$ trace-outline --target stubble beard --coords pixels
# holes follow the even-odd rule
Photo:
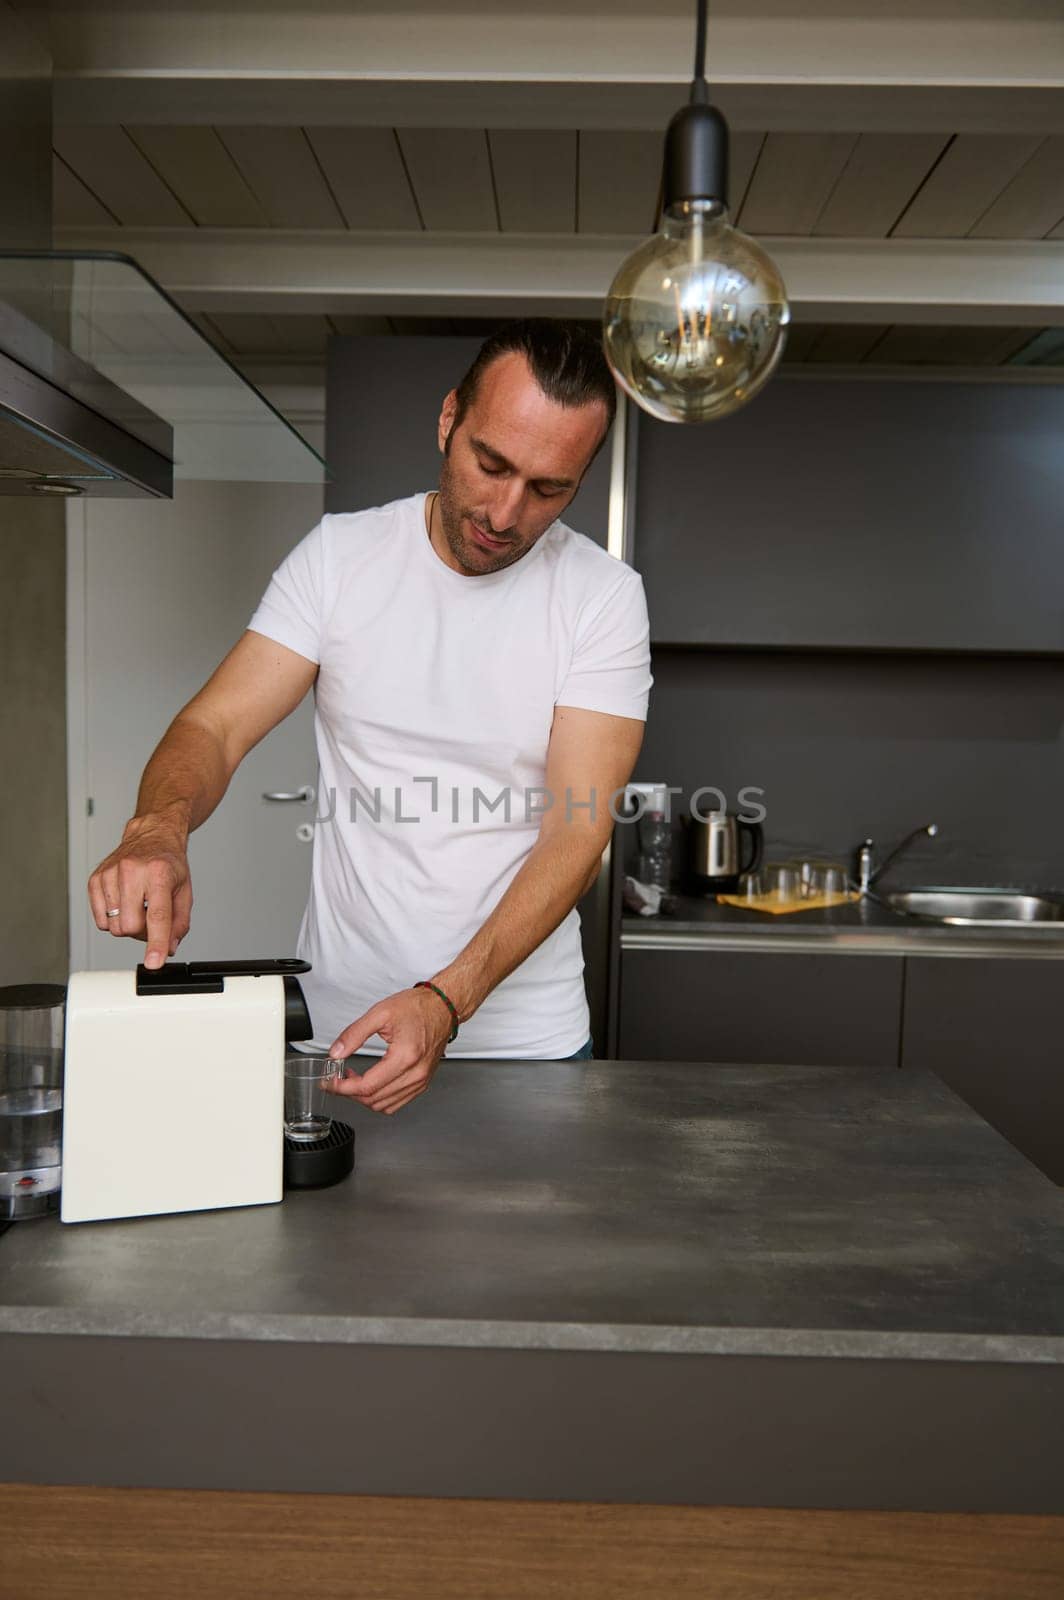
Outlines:
[[[493,553],[473,544],[464,532],[463,518],[465,513],[454,490],[449,460],[445,457],[439,481],[438,502],[442,534],[450,552],[466,575],[483,575],[504,569],[519,560],[526,552],[525,547],[517,540],[505,550]]]

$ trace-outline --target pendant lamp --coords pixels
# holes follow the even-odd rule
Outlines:
[[[695,67],[689,102],[674,115],[666,132],[660,229],[621,264],[606,299],[603,323],[605,354],[621,387],[648,413],[667,422],[702,422],[729,415],[747,403],[766,384],[782,354],[790,314],[781,274],[761,245],[730,223],[727,205],[728,127],[723,115],[710,104],[705,76],[707,2],[698,0]]]

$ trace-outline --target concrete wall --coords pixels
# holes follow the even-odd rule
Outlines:
[[[51,142],[52,102],[51,58],[42,42],[4,0],[0,0],[0,249],[48,249],[52,242],[52,159]]]
[[[65,982],[68,974],[66,697],[66,558],[64,505],[3,496],[0,500],[0,684],[0,882],[3,886],[3,913],[0,917],[0,984],[40,981]]]

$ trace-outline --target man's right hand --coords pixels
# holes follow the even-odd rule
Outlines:
[[[169,815],[159,813],[133,817],[125,827],[121,844],[95,869],[88,882],[88,895],[97,927],[117,937],[134,937],[148,941],[144,964],[151,969],[162,965],[189,930],[193,898],[187,854],[187,829]],[[117,909],[118,915],[106,915]]]

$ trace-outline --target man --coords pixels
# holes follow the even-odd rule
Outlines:
[[[576,903],[594,881],[612,826],[610,803],[629,778],[640,749],[650,684],[646,604],[638,574],[559,521],[613,422],[616,390],[599,345],[577,326],[534,320],[509,325],[487,340],[466,377],[444,400],[437,435],[443,459],[438,491],[359,513],[325,516],[279,567],[244,636],[171,725],[148,765],[122,842],[88,880],[98,928],[147,940],[146,966],[160,966],[189,929],[192,900],[186,838],[216,807],[241,759],[314,688],[320,780],[311,890],[296,948],[313,966],[303,981],[319,1047],[336,1057],[380,1056],[375,1066],[344,1079],[340,1090],[389,1115],[424,1090],[459,1027],[454,1056],[553,1059],[590,1054]]]

